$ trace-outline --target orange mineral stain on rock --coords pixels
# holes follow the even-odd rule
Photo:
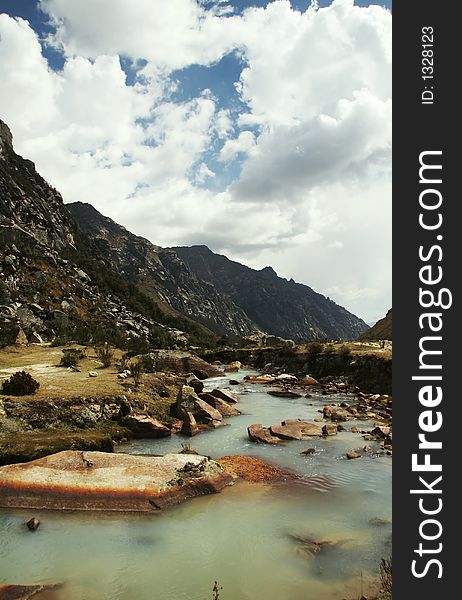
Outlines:
[[[200,455],[170,454],[160,457],[152,457],[94,452],[65,451],[26,463],[0,467],[0,507],[68,510],[136,511],[142,512],[165,508],[179,503],[191,497],[218,492],[233,481],[218,463]]]
[[[234,456],[225,456],[216,460],[227,472],[235,477],[239,477],[247,481],[256,483],[261,482],[271,482],[292,480],[296,477],[294,474],[271,465],[256,457],[236,455]]]

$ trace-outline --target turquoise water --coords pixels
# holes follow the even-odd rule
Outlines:
[[[191,439],[178,436],[161,440],[138,440],[119,447],[117,451],[160,454],[181,450],[181,442],[189,442],[198,452],[215,457],[231,454],[255,455],[297,472],[301,477],[300,484],[271,486],[240,483],[216,495],[195,499],[164,513],[140,516],[14,511],[0,512],[0,581],[28,583],[63,581],[62,598],[73,600],[211,600],[213,583],[216,579],[222,587],[219,600],[336,600],[359,597],[361,574],[365,593],[376,584],[379,559],[390,554],[391,525],[374,526],[369,523],[374,518],[391,519],[391,458],[386,456],[375,459],[367,455],[358,460],[348,461],[343,458],[345,451],[362,447],[365,443],[360,435],[344,432],[330,438],[288,442],[277,447],[254,444],[248,440],[246,430],[249,423],[275,424],[286,418],[312,419],[320,414],[318,410],[333,397],[286,399],[269,396],[263,386],[241,384],[231,388],[240,393],[239,409],[245,414],[227,420],[228,426],[201,434]],[[292,535],[340,542],[338,546],[312,558],[304,557]],[[22,524],[31,515],[40,517],[42,524],[37,532],[29,533]],[[207,388],[227,385],[227,378],[206,381]],[[307,447],[316,447],[317,454],[305,456],[299,453]],[[346,426],[359,425],[356,420]]]

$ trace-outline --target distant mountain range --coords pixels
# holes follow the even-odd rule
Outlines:
[[[334,302],[305,285],[279,277],[273,269],[268,266],[261,270],[255,270],[230,260],[225,256],[214,253],[206,246],[174,247],[177,254],[197,277],[212,284],[222,293],[227,295],[263,331],[280,337],[292,339],[297,342],[303,342],[309,339],[354,339],[368,327],[364,322]]]
[[[150,345],[214,344],[223,335],[237,339],[259,330],[299,342],[322,338],[354,339],[368,328],[363,321],[307,286],[278,277],[271,267],[257,271],[214,253],[205,246],[163,248],[131,233],[86,203],[64,204],[58,191],[53,188],[36,172],[34,164],[14,153],[11,133],[5,123],[0,122],[0,340],[11,340],[20,330],[31,339],[49,339],[55,336],[94,341],[109,339],[115,341],[143,340]]]

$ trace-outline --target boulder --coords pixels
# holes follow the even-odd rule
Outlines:
[[[196,421],[193,415],[190,411],[185,410],[182,414],[182,423],[180,431],[181,434],[191,437],[199,433],[199,429]]]
[[[248,435],[251,440],[259,443],[276,444],[280,443],[279,439],[271,435],[270,429],[264,427],[260,424],[253,424],[248,427]]]
[[[240,411],[220,398],[218,398],[209,393],[203,393],[198,396],[203,400],[220,412],[223,417],[229,417],[241,415]]]
[[[221,399],[229,403],[237,403],[239,398],[238,399],[238,395],[230,391],[220,388],[214,388],[210,393],[211,395]]]
[[[147,415],[141,414],[134,414],[123,418],[122,423],[123,425],[131,430],[134,438],[157,438],[166,437],[171,435],[171,430],[158,420]]]
[[[27,528],[31,531],[35,531],[39,528],[40,524],[40,520],[34,517],[29,520],[26,523]]]
[[[44,344],[44,340],[41,337],[37,332],[33,332],[29,335],[28,339],[29,343],[40,344]]]
[[[268,383],[274,381],[274,377],[271,375],[261,375],[255,376],[249,375],[244,377],[244,380],[249,382],[250,383]]]
[[[323,435],[327,436],[336,435],[338,431],[337,425],[332,423],[328,423],[323,426],[322,431]]]
[[[290,398],[299,398],[303,396],[300,393],[288,390],[269,390],[267,393],[270,395],[277,397]]]
[[[194,391],[196,394],[200,394],[204,389],[204,385],[203,381],[199,379],[196,375],[191,375],[186,378],[186,384],[191,387],[192,387]]]
[[[231,483],[232,479],[219,464],[203,456],[186,454],[169,454],[159,457],[130,455],[119,453],[64,451],[31,462],[0,467],[0,507],[13,508],[68,510],[89,510],[150,512],[177,504],[189,498],[219,491]]]
[[[98,377],[98,373],[95,371],[91,371],[88,373],[89,377],[93,378]]]
[[[298,385],[305,387],[306,386],[313,386],[317,385],[319,386],[320,384],[316,379],[308,375],[302,379],[298,381]]]
[[[229,373],[238,372],[239,370],[240,369],[236,366],[233,366],[229,365],[224,368],[224,373]]]
[[[194,406],[192,411],[195,418],[197,422],[202,423],[209,424],[215,421],[222,422],[222,416],[220,412],[212,406],[203,400],[198,397],[194,402]]]
[[[330,417],[332,420],[341,421],[345,421],[352,417],[351,416],[349,412],[345,409],[343,408],[333,407],[335,408],[331,411]]]
[[[301,440],[303,437],[301,425],[293,423],[295,424],[277,425],[271,426],[270,429],[271,434],[282,439],[293,440]]]
[[[284,381],[284,380],[288,381],[292,381],[297,380],[297,377],[296,376],[284,373],[279,375],[278,375],[274,378],[278,381]]]
[[[294,419],[287,419],[282,422],[282,426],[296,426],[301,428],[302,438],[321,436],[322,434],[322,430],[319,426],[312,423],[300,420]]]
[[[40,584],[32,585],[10,584],[0,584],[0,600],[28,600],[33,597],[38,599],[43,598],[54,598],[58,599],[58,596],[53,593],[54,590],[58,590],[61,586],[61,584]],[[44,594],[42,597],[42,591]]]
[[[236,380],[230,379],[229,381],[229,385],[239,385],[240,382]]]
[[[301,452],[301,454],[306,455],[310,455],[315,453],[316,451],[316,449],[314,448],[309,448]]]
[[[390,427],[384,426],[376,426],[370,433],[370,434],[384,439],[388,437],[389,436],[391,431]]]
[[[346,456],[348,460],[354,459],[361,458],[361,454],[359,452],[355,451],[351,451],[346,453]]]

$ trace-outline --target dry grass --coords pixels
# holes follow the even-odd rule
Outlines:
[[[75,372],[59,365],[62,355],[62,347],[32,345],[27,347],[9,347],[0,350],[0,383],[11,376],[15,371],[24,370],[32,375],[40,384],[40,388],[37,393],[32,396],[23,396],[22,399],[45,399],[73,397],[79,396],[96,398],[101,396],[118,395],[122,394],[129,395],[133,394],[142,399],[144,396],[152,402],[152,396],[150,392],[165,389],[171,393],[172,399],[176,397],[176,378],[163,377],[159,374],[147,374],[143,376],[142,384],[135,389],[133,379],[120,380],[115,365],[104,368],[98,359],[94,348],[85,347],[74,345],[67,347],[78,347],[84,349],[87,356],[77,364],[79,372]],[[121,358],[122,351],[114,350],[114,363]],[[90,370],[98,373],[98,377],[89,377]],[[165,405],[165,399],[161,404]]]

